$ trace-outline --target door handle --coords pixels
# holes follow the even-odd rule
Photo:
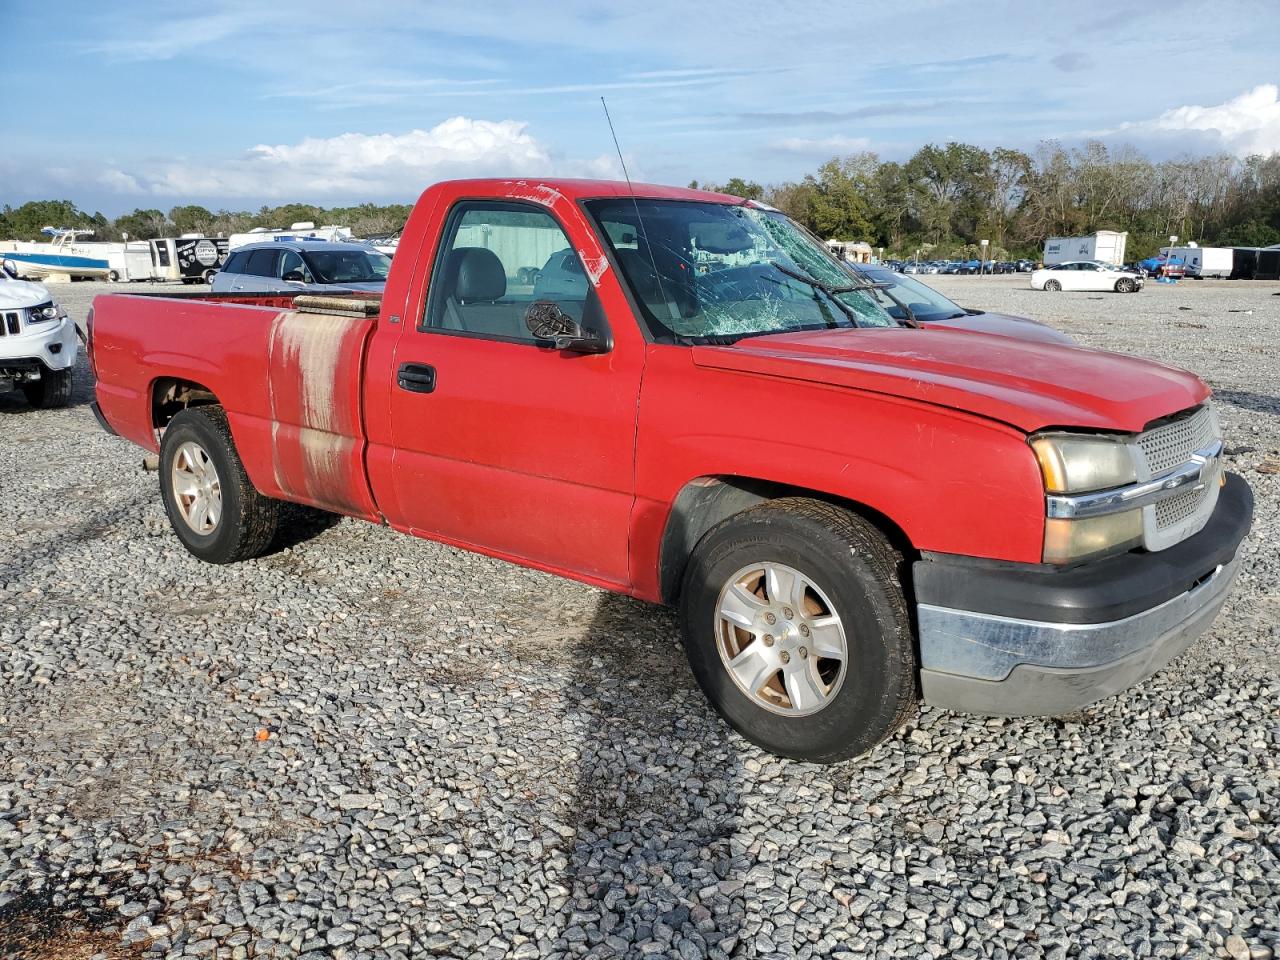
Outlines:
[[[405,363],[400,365],[397,372],[397,386],[403,390],[422,393],[429,393],[434,391],[436,384],[436,369],[431,365],[415,363]]]

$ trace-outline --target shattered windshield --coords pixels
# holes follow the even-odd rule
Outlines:
[[[819,243],[779,212],[741,205],[627,198],[589,201],[586,205],[602,231],[656,339],[717,342],[742,336],[841,327],[892,327],[898,324],[864,289],[849,290],[861,282],[843,269]]]

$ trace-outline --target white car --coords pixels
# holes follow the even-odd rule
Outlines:
[[[72,373],[76,361],[78,342],[75,322],[53,299],[45,285],[17,279],[17,270],[6,260],[0,263],[0,391],[13,387],[21,389],[32,406],[43,408],[64,407],[71,401]]]
[[[1140,274],[1120,268],[1106,262],[1086,260],[1062,263],[1032,271],[1030,283],[1032,288],[1050,291],[1113,291],[1121,293],[1130,293],[1140,291],[1145,281]]]

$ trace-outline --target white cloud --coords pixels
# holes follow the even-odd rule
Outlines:
[[[803,155],[820,155],[828,157],[834,155],[853,153],[870,149],[871,139],[864,137],[835,136],[822,138],[786,138],[776,142],[775,147],[782,152]]]
[[[1275,84],[1262,84],[1226,102],[1211,106],[1187,105],[1169,110],[1152,120],[1122,125],[1117,132],[1165,138],[1185,137],[1195,141],[1195,147],[1208,142],[1239,156],[1280,152],[1280,88]]]
[[[564,158],[528,132],[527,124],[516,120],[490,121],[459,116],[444,121],[429,130],[376,134],[347,133],[327,138],[308,138],[293,144],[257,144],[241,158],[224,162],[170,160],[146,170],[109,170],[101,174],[98,181],[119,193],[145,192],[164,197],[313,199],[332,196],[352,200],[412,197],[436,180],[480,176],[617,176],[617,162],[606,156],[590,159]]]

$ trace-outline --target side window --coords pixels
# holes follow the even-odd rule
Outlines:
[[[446,227],[444,241],[434,269],[423,327],[535,343],[525,324],[525,313],[535,301],[554,301],[565,314],[580,322],[590,287],[585,272],[565,233],[549,213],[526,205],[501,202],[465,201],[453,209]]]
[[[244,272],[245,264],[249,255],[242,252],[236,252],[229,256],[221,268],[221,272],[232,274],[239,274]]]
[[[276,277],[275,264],[280,251],[276,249],[258,249],[250,252],[247,263],[243,272],[249,275],[265,277]]]
[[[280,259],[279,268],[279,276],[283,278],[291,273],[298,273],[302,275],[304,281],[310,282],[309,273],[302,258],[299,253],[293,250],[285,250]]]

